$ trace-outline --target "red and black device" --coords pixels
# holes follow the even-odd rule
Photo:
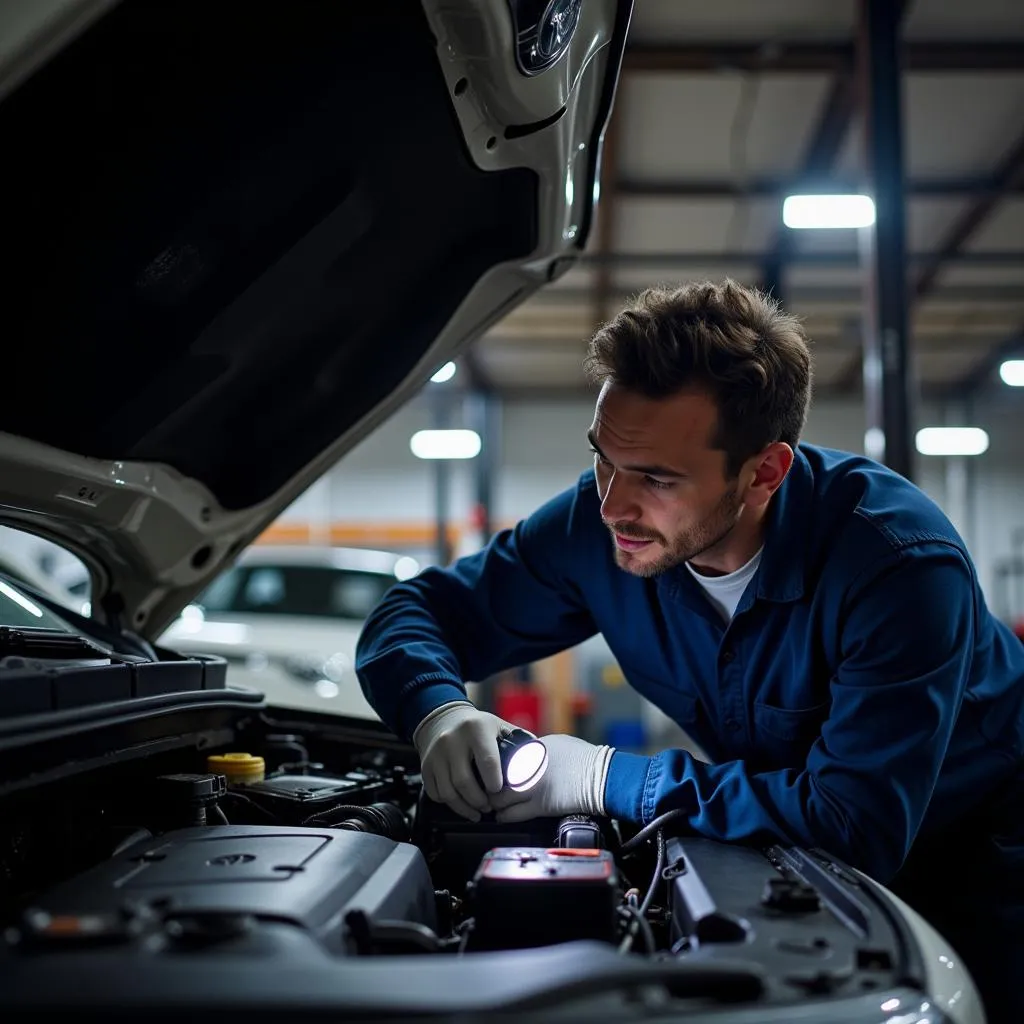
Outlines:
[[[473,909],[474,925],[470,946],[477,950],[533,947],[578,940],[616,941],[619,882],[615,862],[609,850],[574,848],[505,847],[490,850],[483,858],[469,888]]]

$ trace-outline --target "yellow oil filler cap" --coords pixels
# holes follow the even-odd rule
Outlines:
[[[214,774],[221,774],[225,776],[228,785],[248,784],[263,781],[265,776],[265,763],[264,758],[241,752],[233,752],[217,755],[212,755],[207,758],[207,771]]]

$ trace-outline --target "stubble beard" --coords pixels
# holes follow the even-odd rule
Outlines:
[[[653,561],[645,560],[646,550],[634,553],[626,552],[615,546],[615,560],[619,568],[631,574],[644,578],[654,577],[684,563],[692,560],[725,540],[735,527],[742,506],[735,485],[725,492],[713,511],[697,526],[676,536],[670,543],[662,536],[634,528],[629,524],[612,525],[609,529],[629,539],[650,540],[661,545],[663,549],[662,554]]]

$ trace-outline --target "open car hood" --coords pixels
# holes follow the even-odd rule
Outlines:
[[[380,0],[376,3],[208,4],[193,0],[24,0],[0,7],[0,122],[8,203],[4,234],[10,263],[4,291],[4,348],[9,360],[0,410],[0,520],[49,537],[83,557],[94,574],[94,616],[154,637],[205,584],[310,484],[418,390],[433,371],[542,285],[563,273],[582,249],[590,229],[603,131],[610,112],[632,0]],[[538,43],[536,22],[547,10],[552,18]]]

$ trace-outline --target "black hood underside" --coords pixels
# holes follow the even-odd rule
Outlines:
[[[484,174],[468,159],[423,11],[411,2],[200,3],[195,0],[127,0],[105,16],[0,106],[8,209],[5,221],[4,349],[8,361],[0,429],[90,457],[165,463],[203,482],[226,509],[249,507],[267,498],[391,392],[409,373],[480,276],[494,264],[527,256],[535,245],[538,177],[527,168]]]

